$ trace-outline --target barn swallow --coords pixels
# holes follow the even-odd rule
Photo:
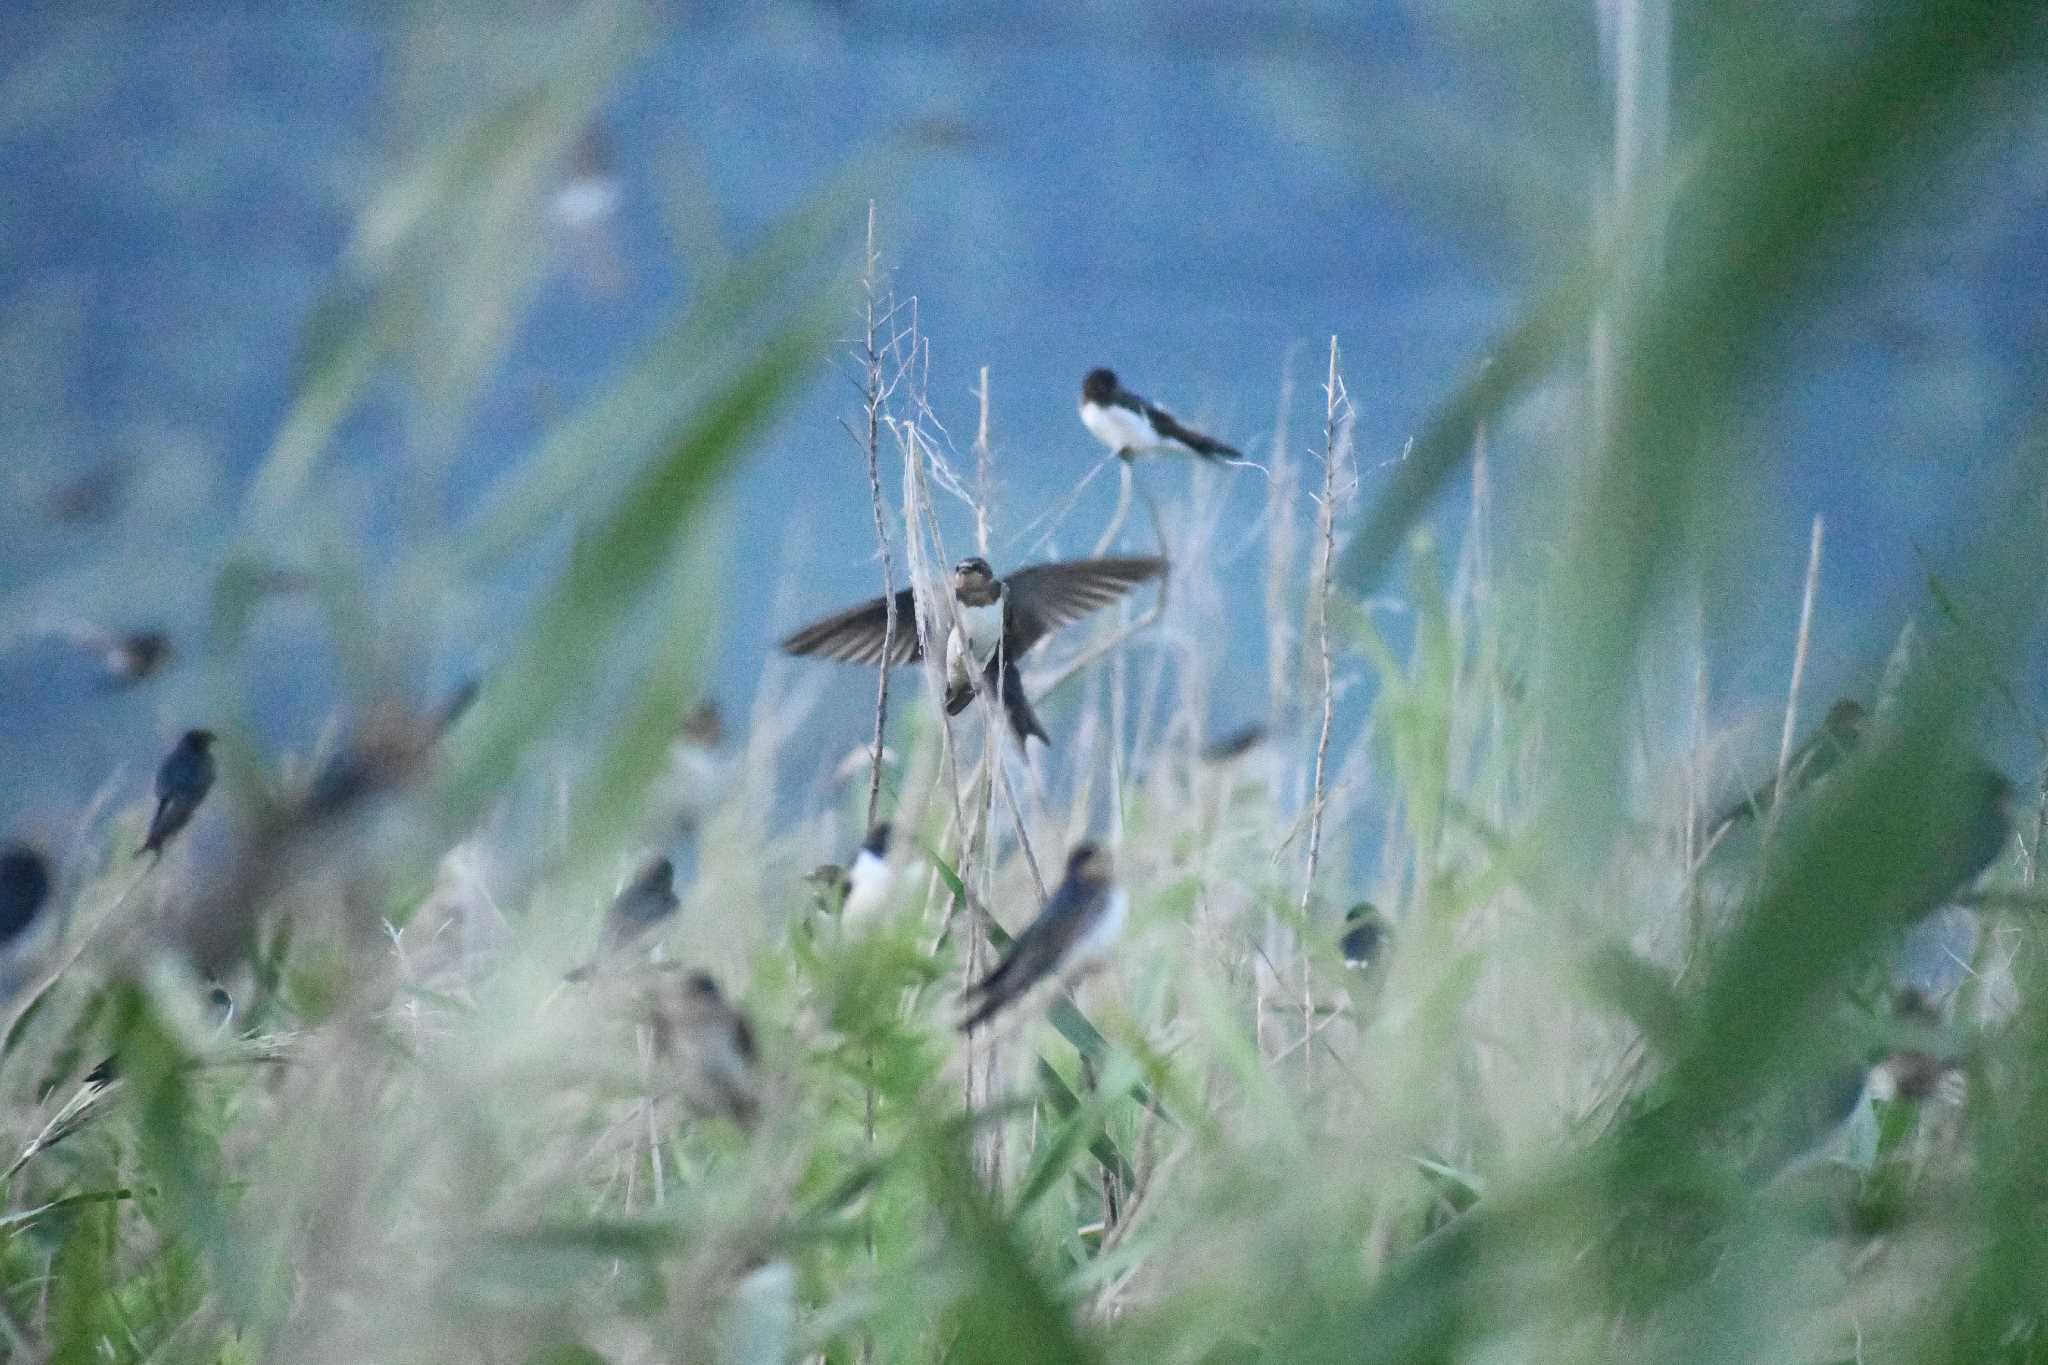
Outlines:
[[[1374,905],[1362,900],[1347,911],[1340,946],[1347,966],[1359,969],[1369,969],[1379,957],[1386,936],[1385,923]]]
[[[963,992],[962,999],[973,1007],[959,1027],[964,1032],[972,1031],[1045,980],[1056,976],[1074,979],[1099,963],[1121,932],[1128,913],[1128,895],[1111,882],[1108,856],[1093,842],[1084,842],[1071,850],[1064,879],[1040,915],[1012,942],[1008,953],[989,974]]]
[[[1083,379],[1079,414],[1085,426],[1115,454],[1126,460],[1151,450],[1180,450],[1214,460],[1241,458],[1239,450],[1180,424],[1171,414],[1121,387],[1114,372],[1104,367],[1091,370]]]
[[[1862,739],[1866,713],[1861,704],[1850,698],[1841,698],[1831,706],[1820,727],[1789,755],[1785,768],[1785,796],[1795,796],[1813,787],[1832,773],[1855,749]],[[1778,796],[1778,780],[1775,775],[1753,791],[1719,813],[1709,822],[1705,844],[1710,848],[1734,825],[1769,811]]]
[[[846,867],[832,862],[819,865],[803,879],[813,887],[821,910],[830,915],[847,917],[844,922],[862,926],[885,905],[896,884],[896,874],[888,862],[893,827],[887,822],[877,822]]]
[[[589,978],[600,964],[629,949],[646,934],[676,911],[681,903],[674,886],[674,866],[667,856],[657,856],[646,863],[636,877],[617,893],[606,913],[596,958],[566,975],[565,980],[580,981]]]
[[[14,844],[0,850],[0,948],[17,941],[31,926],[50,896],[52,881],[47,861],[41,853],[25,844]]]
[[[164,844],[186,826],[214,783],[216,772],[215,762],[209,750],[216,736],[209,730],[195,729],[186,732],[160,766],[155,779],[156,810],[150,823],[145,842],[137,855],[154,854],[160,859]]]
[[[850,933],[859,933],[870,927],[890,903],[897,884],[897,875],[889,861],[892,838],[891,824],[879,821],[856,852],[846,872],[846,892],[842,908],[842,923]]]
[[[1000,692],[1013,730],[1022,744],[1033,736],[1050,744],[1024,693],[1017,660],[1054,630],[1114,601],[1139,584],[1166,572],[1166,560],[1155,557],[1108,558],[1034,565],[997,579],[986,560],[971,556],[955,565],[951,580],[958,620],[947,636],[947,714],[959,714],[976,695],[975,674]],[[780,642],[784,652],[872,666],[882,663],[888,607],[885,599],[876,598],[804,627]],[[896,628],[888,644],[888,664],[901,666],[921,659],[912,589],[903,589],[895,595]]]
[[[746,1016],[725,1000],[714,978],[700,971],[685,974],[668,971],[657,976],[648,1005],[656,1054],[672,1061],[685,1105],[702,1116],[727,1116],[743,1129],[750,1128],[759,1114],[760,1092],[755,1041]]]

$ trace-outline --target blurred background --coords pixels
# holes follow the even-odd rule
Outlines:
[[[881,269],[929,341],[928,400],[962,451],[974,435],[978,371],[988,367],[996,481],[992,548],[998,565],[1084,551],[1115,501],[1115,477],[1096,477],[1058,524],[1042,521],[1102,459],[1074,412],[1080,375],[1095,364],[1268,467],[1282,420],[1302,452],[1320,432],[1324,348],[1338,334],[1358,423],[1359,502],[1369,506],[1436,396],[1485,353],[1491,334],[1587,235],[1609,157],[1611,43],[1596,7],[1448,4],[893,4],[862,0],[594,9],[525,0],[493,5],[17,6],[0,19],[0,420],[11,438],[0,480],[0,691],[7,700],[0,824],[76,804],[120,767],[136,785],[174,734],[216,716],[202,659],[224,648],[213,589],[252,525],[251,483],[277,449],[324,320],[372,283],[377,188],[588,44],[597,76],[524,208],[491,226],[488,290],[449,317],[448,297],[423,299],[346,409],[289,519],[268,529],[274,570],[347,569],[391,593],[400,551],[459,520],[767,226],[850,166],[833,260],[855,269],[865,200],[876,199]],[[1782,696],[1812,516],[1828,519],[1808,684],[1824,692],[1864,687],[1933,569],[1971,537],[1969,492],[2035,381],[2048,244],[2048,108],[2016,98],[1909,194],[1883,232],[1829,245],[1826,305],[1804,314],[1727,435],[1754,458],[1708,505],[1744,548],[1706,567],[1703,617],[1717,718]],[[829,357],[732,481],[724,509],[735,569],[718,618],[712,695],[743,706],[779,633],[880,585],[860,451],[841,424],[858,413],[858,289],[848,272]],[[503,632],[576,533],[573,512],[543,524],[509,571],[445,582],[380,623],[407,687],[422,691],[498,664]],[[1163,499],[1205,478],[1226,507],[1212,733],[1268,714],[1261,605],[1264,469],[1207,470],[1169,458],[1139,471]],[[242,679],[267,742],[303,749],[346,690],[321,607],[284,591],[251,620]],[[1580,389],[1554,380],[1492,435],[1503,520],[1521,550],[1540,558],[1550,537],[1518,451],[1549,464]],[[162,629],[175,653],[146,687],[106,687],[97,635]],[[851,674],[825,686],[806,735],[849,748],[864,731],[869,686]],[[1685,130],[1694,56],[1712,41],[1680,14],[1672,48],[1673,122]],[[1863,23],[1847,5],[1813,40],[1853,48]],[[1464,507],[1453,493],[1441,537],[1455,547]],[[411,243],[408,269],[448,245]]]
[[[500,3],[10,7],[0,26],[0,837],[0,993],[13,1007],[0,1049],[0,1355],[63,1360],[895,1361],[2044,1360],[2048,942],[2038,933],[2048,464],[2039,370],[2048,302],[2048,27],[2041,5],[1985,0],[1292,4]],[[941,727],[924,677],[898,673],[884,765],[845,761],[872,733],[874,675],[778,655],[786,631],[880,590],[879,519],[897,586],[983,543],[998,568],[1115,547],[1173,556],[1173,578],[1064,632],[1026,669],[1054,747],[1024,764],[998,728]],[[1088,985],[962,1035],[960,999],[1048,901],[1070,848],[1107,842],[1129,929]],[[1081,375],[1099,365],[1247,458],[1111,460],[1075,415]],[[870,815],[895,819],[894,886],[860,931],[841,869]],[[174,738],[217,729],[172,776],[192,821],[159,862],[133,856]]]

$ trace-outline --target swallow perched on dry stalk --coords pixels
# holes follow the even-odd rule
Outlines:
[[[897,876],[889,861],[892,841],[892,826],[886,821],[877,823],[855,854],[846,871],[846,892],[841,912],[843,925],[848,933],[860,933],[872,926],[889,904],[896,888]]]
[[[585,981],[601,966],[628,951],[679,908],[680,900],[674,888],[674,866],[667,856],[656,856],[647,862],[631,882],[621,889],[607,910],[596,955],[592,960],[565,975],[568,981]]]
[[[971,1011],[959,1026],[963,1032],[971,1031],[1048,979],[1075,980],[1099,965],[1121,933],[1128,914],[1128,894],[1113,884],[1109,856],[1093,842],[1082,842],[1071,851],[1064,878],[1043,911],[1011,944],[1008,952],[990,973],[962,994]]]
[[[673,1063],[675,1076],[685,1105],[700,1116],[727,1116],[743,1129],[751,1128],[759,1114],[761,1091],[753,1033],[744,1014],[725,1000],[714,978],[702,971],[656,973],[648,1004],[656,1055]]]
[[[1386,935],[1385,922],[1373,904],[1367,901],[1360,901],[1346,913],[1340,945],[1347,966],[1363,970],[1374,965],[1382,949]]]
[[[1163,409],[1121,387],[1115,373],[1105,367],[1091,370],[1083,380],[1078,413],[1087,429],[1123,460],[1154,450],[1176,450],[1214,460],[1241,459],[1239,450],[1187,427]]]
[[[209,729],[188,730],[159,767],[155,781],[156,808],[143,845],[136,855],[153,854],[160,859],[164,844],[187,825],[214,783],[217,770],[210,749],[216,737]]]
[[[951,580],[957,619],[946,643],[947,713],[959,714],[977,693],[976,677],[999,692],[1020,744],[1032,737],[1051,743],[1031,708],[1018,671],[1018,660],[1056,629],[1106,605],[1167,570],[1166,560],[1156,557],[1118,557],[1034,565],[998,579],[985,559],[970,557],[956,563]],[[780,642],[784,652],[871,666],[883,661],[888,605],[879,597],[803,627]],[[896,667],[922,658],[911,589],[895,594],[895,630],[888,647],[888,664]]]
[[[0,850],[0,949],[15,942],[30,928],[48,900],[53,884],[47,861],[41,853],[26,844],[12,844]]]

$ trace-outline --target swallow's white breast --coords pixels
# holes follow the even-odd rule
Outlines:
[[[967,640],[968,649],[977,672],[984,668],[996,651],[1002,637],[1004,616],[1003,598],[999,597],[996,601],[982,606],[959,606],[960,623]]]
[[[848,871],[849,890],[842,912],[843,923],[849,933],[862,933],[877,920],[887,905],[894,886],[895,876],[887,861],[863,847],[856,854]]]
[[[1142,415],[1119,405],[1084,402],[1080,406],[1081,419],[1090,431],[1113,451],[1142,451],[1158,447],[1162,442],[1147,420]]]
[[[1118,887],[1110,892],[1102,912],[1095,924],[1084,933],[1073,948],[1071,966],[1075,969],[1085,969],[1100,963],[1121,936],[1128,914],[1128,894]]]

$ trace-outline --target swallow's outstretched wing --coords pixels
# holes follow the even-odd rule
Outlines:
[[[802,627],[781,641],[780,648],[791,655],[811,656],[872,667],[882,662],[886,639],[890,666],[915,663],[921,656],[912,590],[904,589],[895,593],[895,623],[893,638],[887,631],[887,598],[877,597]]]
[[[1053,631],[1119,599],[1135,587],[1167,572],[1167,560],[1159,557],[1114,557],[1036,565],[1017,570],[1005,577],[1006,598],[1004,651],[1012,658],[1020,657]]]

